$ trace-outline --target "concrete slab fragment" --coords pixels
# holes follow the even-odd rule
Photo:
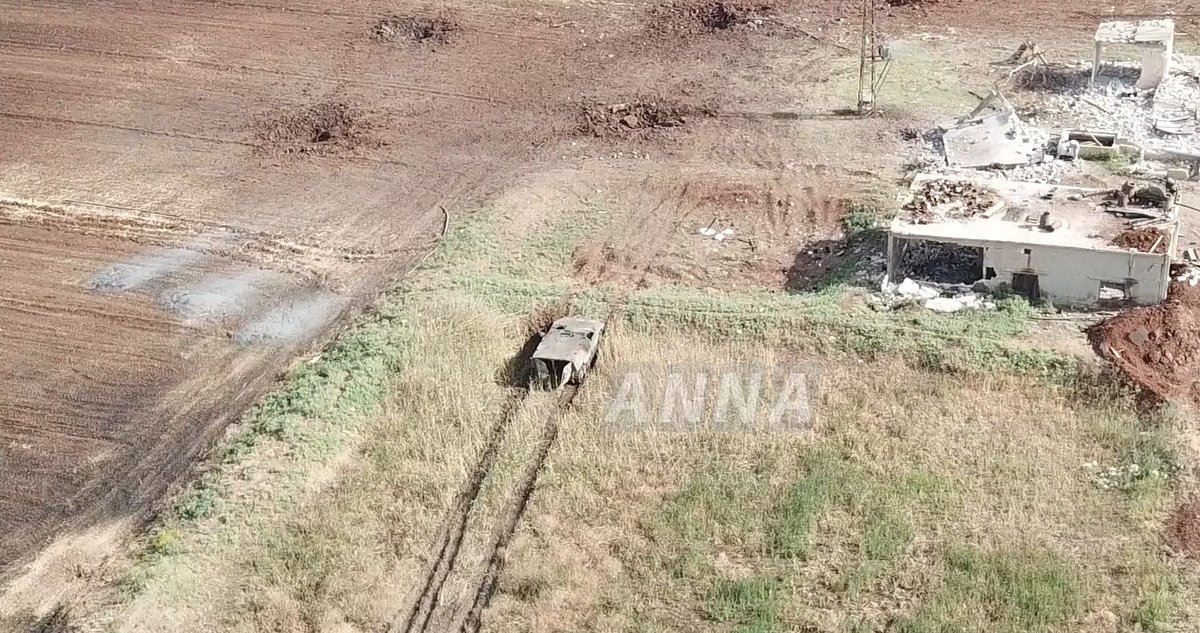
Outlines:
[[[1016,114],[1010,111],[992,114],[966,123],[945,132],[943,138],[947,162],[951,167],[982,168],[995,166],[1012,167],[1030,163],[1029,147],[1020,134],[1019,121]]]

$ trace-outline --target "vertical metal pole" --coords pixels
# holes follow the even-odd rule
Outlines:
[[[875,0],[866,0],[868,10],[870,35],[867,53],[870,57],[870,113],[874,114],[876,110],[877,87],[876,60],[877,54],[878,38],[876,30],[876,23]]]
[[[865,88],[867,55],[868,51],[868,3],[872,0],[863,0],[862,9],[862,27],[860,37],[860,67],[858,97],[857,110],[860,116],[865,114]]]

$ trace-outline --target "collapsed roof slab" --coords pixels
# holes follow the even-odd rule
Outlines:
[[[1005,111],[992,114],[947,130],[943,135],[944,149],[948,165],[952,167],[975,168],[1000,167],[1011,167],[1028,164],[1031,160],[1029,154],[1029,144],[1022,139],[1019,120],[1015,112]]]
[[[912,202],[927,183],[938,180],[971,185],[989,192],[1003,206],[996,211],[978,213],[969,217],[952,217],[922,222],[915,221],[903,209],[892,221],[888,231],[894,236],[977,246],[998,243],[1008,243],[1123,252],[1127,250],[1111,244],[1112,238],[1129,227],[1127,221],[1112,214],[1096,208],[1096,196],[1105,192],[1100,189],[990,179],[920,174],[914,178],[906,204]],[[1044,212],[1049,212],[1056,225],[1053,231],[1039,230],[1038,221]],[[1178,218],[1165,218],[1159,228],[1168,235],[1176,233]]]

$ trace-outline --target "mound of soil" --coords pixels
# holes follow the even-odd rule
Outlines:
[[[588,104],[583,107],[578,131],[582,133],[600,138],[617,137],[626,137],[644,134],[656,130],[683,127],[687,122],[685,115],[700,114],[711,114],[704,110],[691,110],[678,106],[662,103],[634,101],[620,104]]]
[[[1200,497],[1193,497],[1178,507],[1168,522],[1166,534],[1169,544],[1179,552],[1196,560],[1200,560]]]
[[[430,43],[446,43],[450,41],[452,35],[461,29],[458,23],[448,16],[444,15],[433,17],[422,17],[393,15],[388,17],[380,19],[371,29],[371,38],[377,41],[392,43],[407,42]]]
[[[661,5],[653,9],[649,20],[651,30],[685,35],[726,31],[751,31],[772,34],[780,33],[785,30],[779,21],[773,17],[775,12],[773,5],[766,3],[706,2],[698,4],[685,1],[676,1]]]
[[[1125,312],[1088,329],[1089,338],[1097,353],[1112,362],[1155,401],[1186,399],[1200,405],[1200,322],[1200,289],[1174,281],[1167,303]]]
[[[726,30],[738,28],[756,30],[768,23],[768,19],[774,9],[768,4],[746,5],[719,2],[698,6],[693,9],[693,14],[698,22],[704,27],[711,30]]]
[[[325,102],[301,110],[263,119],[259,122],[258,137],[264,149],[285,153],[327,153],[353,149],[365,144],[370,126],[363,119],[361,112],[349,105],[339,102]]]
[[[1112,244],[1121,248],[1131,248],[1141,252],[1150,253],[1152,248],[1154,253],[1160,254],[1165,253],[1168,246],[1169,239],[1160,229],[1153,227],[1145,227],[1137,229],[1129,229],[1119,234],[1112,240]]]

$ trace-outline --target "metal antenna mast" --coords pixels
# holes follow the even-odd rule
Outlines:
[[[863,116],[869,116],[877,113],[877,96],[891,66],[892,57],[890,48],[883,44],[878,31],[876,19],[876,0],[862,0],[862,31],[860,45],[860,75],[858,101],[858,113]]]

